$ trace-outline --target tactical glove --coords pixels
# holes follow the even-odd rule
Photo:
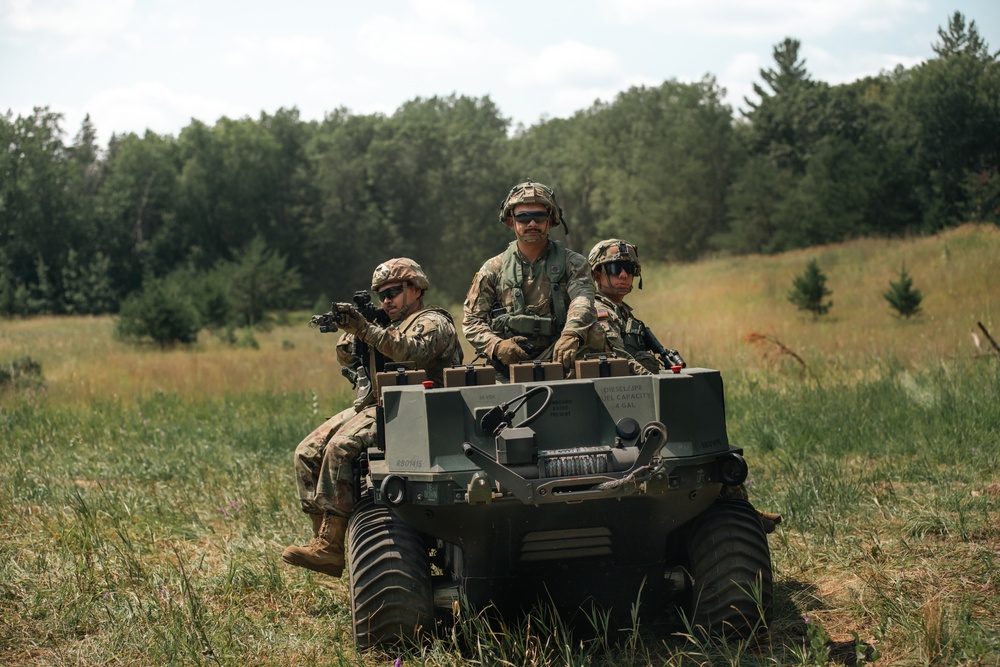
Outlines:
[[[497,360],[508,366],[525,361],[529,358],[528,354],[519,344],[528,342],[526,338],[518,336],[513,338],[501,340],[497,346],[494,353]]]
[[[338,310],[339,328],[344,331],[351,334],[363,340],[362,332],[368,327],[368,323],[356,308],[352,305],[346,308],[342,308],[343,304],[337,304]]]
[[[568,370],[572,368],[579,348],[581,343],[580,339],[574,334],[564,332],[556,342],[553,348],[553,361],[562,364],[564,369]]]

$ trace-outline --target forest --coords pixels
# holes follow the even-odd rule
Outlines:
[[[713,75],[691,84],[669,79],[657,87],[635,87],[565,118],[514,127],[488,97],[449,96],[411,99],[390,115],[357,115],[341,107],[318,121],[305,121],[294,107],[208,124],[194,118],[176,137],[154,133],[115,135],[101,147],[88,117],[70,141],[60,115],[41,105],[30,115],[0,114],[0,315],[116,313],[143,292],[191,300],[192,316],[204,324],[254,324],[267,310],[305,308],[367,288],[373,266],[391,256],[411,256],[425,267],[439,302],[461,301],[476,269],[513,238],[497,218],[501,199],[512,185],[529,177],[554,187],[568,223],[567,244],[583,253],[600,238],[620,236],[636,243],[647,262],[690,262],[704,257],[777,252],[860,237],[932,234],[969,221],[998,224],[1000,212],[1000,51],[993,51],[972,22],[957,11],[938,32],[932,60],[837,86],[813,79],[793,37],[774,46],[772,66],[762,69],[746,111],[733,111]]]

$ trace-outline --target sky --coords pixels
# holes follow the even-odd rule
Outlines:
[[[513,127],[533,125],[546,118],[564,118],[635,86],[655,87],[670,79],[690,83],[714,75],[734,110],[744,109],[761,69],[773,66],[773,47],[788,36],[799,40],[806,68],[815,79],[838,85],[900,65],[911,67],[932,57],[938,30],[956,10],[973,20],[993,51],[1000,49],[1000,0],[537,0],[523,3],[491,0],[100,0],[0,0],[0,112],[26,116],[38,105],[64,115],[63,129],[70,140],[88,113],[103,146],[113,133],[152,131],[175,136],[195,118],[211,125],[221,117],[244,118],[296,106],[303,119],[317,119],[342,107],[355,114],[392,113],[410,99],[452,95],[488,96]]]

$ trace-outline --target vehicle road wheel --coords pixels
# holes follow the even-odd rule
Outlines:
[[[689,535],[688,546],[688,562],[693,583],[688,615],[694,629],[717,637],[748,637],[767,630],[771,615],[772,591],[772,571],[767,538],[757,512],[749,502],[738,500],[718,500],[703,514],[696,519]]]
[[[370,499],[363,499],[356,508],[350,521],[349,560],[352,620],[357,646],[363,649],[375,646],[388,646],[402,642],[417,642],[433,631],[434,618],[430,568],[427,551],[419,533],[394,517],[387,508],[374,505]]]

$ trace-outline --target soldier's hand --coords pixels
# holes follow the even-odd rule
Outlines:
[[[510,339],[501,340],[497,346],[495,352],[496,359],[508,366],[525,361],[529,358],[529,354],[519,344],[528,342],[526,338],[518,336]]]
[[[553,361],[562,364],[565,370],[572,368],[581,342],[577,336],[568,332],[564,332],[556,342],[553,348]]]
[[[368,326],[367,322],[357,309],[353,305],[343,304],[337,304],[338,312],[338,318],[340,321],[340,329],[353,335],[358,336],[360,332]]]

